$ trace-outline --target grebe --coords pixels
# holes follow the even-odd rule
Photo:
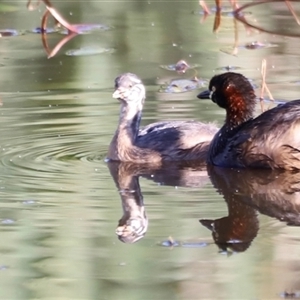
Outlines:
[[[115,91],[112,97],[119,100],[121,104],[119,122],[118,127],[110,144],[108,152],[107,159],[115,161],[128,161],[138,163],[160,163],[164,161],[193,160],[206,160],[210,142],[214,136],[218,129],[214,124],[206,124],[194,121],[171,121],[159,122],[147,125],[143,128],[139,128],[141,119],[143,106],[146,94],[145,87],[140,79],[137,75],[130,73],[126,73],[119,76],[115,79]]]
[[[243,168],[247,167],[295,170],[300,170],[300,100],[296,100],[281,104],[265,112],[253,119],[256,102],[256,97],[252,86],[245,76],[237,73],[229,72],[223,74],[214,76],[210,81],[209,86],[209,90],[199,94],[197,98],[204,99],[210,99],[221,107],[226,110],[226,116],[225,123],[213,139],[210,145],[207,162],[216,166],[225,167]]]

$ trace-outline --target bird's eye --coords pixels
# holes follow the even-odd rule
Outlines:
[[[216,91],[216,87],[214,86],[212,86],[209,97],[211,99],[213,99],[215,91]]]
[[[129,88],[132,88],[132,84],[129,84]]]

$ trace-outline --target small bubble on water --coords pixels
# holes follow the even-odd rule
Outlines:
[[[118,264],[121,266],[126,266],[127,265],[126,262],[122,262]]]
[[[70,14],[72,17],[73,13],[74,12],[69,12],[69,16]]]
[[[153,22],[152,21],[151,26],[155,26],[155,23]]]
[[[172,43],[173,48],[174,47],[177,47],[179,45],[175,43]]]
[[[1,221],[1,223],[7,225],[15,223],[15,221],[11,219],[5,219]]]
[[[27,205],[35,204],[35,201],[33,200],[26,200],[22,202],[22,204]]]
[[[49,105],[50,109],[52,106],[53,105]]]

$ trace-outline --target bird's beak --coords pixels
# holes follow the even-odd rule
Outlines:
[[[124,93],[125,91],[123,89],[119,88],[115,90],[112,96],[113,98],[118,99],[120,98],[124,98]]]
[[[207,90],[205,91],[204,91],[198,94],[197,97],[200,99],[211,99],[211,91]]]

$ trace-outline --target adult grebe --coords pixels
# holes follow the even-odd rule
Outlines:
[[[242,168],[246,167],[279,169],[296,170],[300,170],[300,100],[291,101],[280,105],[265,112],[253,119],[256,102],[254,90],[251,84],[243,75],[237,73],[229,72],[223,74],[214,76],[210,81],[209,86],[209,90],[199,94],[198,98],[205,99],[209,98],[218,105],[226,110],[226,116],[225,123],[211,142],[208,157],[208,163],[223,167],[233,167]]]

